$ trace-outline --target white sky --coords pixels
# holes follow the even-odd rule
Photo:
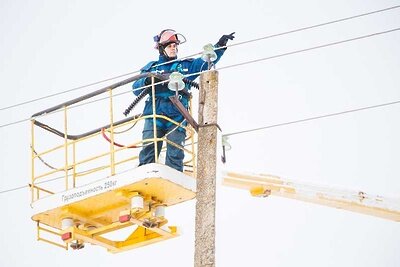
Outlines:
[[[397,5],[400,1],[343,1],[250,1],[239,3],[228,1],[203,1],[190,4],[186,1],[42,1],[0,0],[0,79],[3,95],[0,99],[0,108],[137,70],[149,61],[158,58],[151,38],[164,28],[172,28],[185,35],[188,42],[180,47],[180,57],[199,52],[206,43],[215,43],[222,34],[236,32],[235,43]],[[400,71],[400,31],[336,46],[219,71],[219,124],[226,133],[399,100]],[[263,199],[253,198],[245,191],[222,187],[218,177],[217,232],[216,254],[218,266],[400,266],[400,227],[398,223],[372,217],[286,199],[273,198]],[[400,156],[399,122],[400,104],[387,107],[230,137],[232,149],[228,154],[225,169],[274,174],[285,178],[397,197],[400,188],[398,160]],[[0,266],[112,266],[116,265],[173,266],[193,266],[195,201],[166,209],[170,223],[183,227],[183,234],[178,238],[116,255],[107,253],[103,248],[90,246],[80,251],[66,251],[36,240],[35,223],[31,221],[30,194],[27,188],[0,194],[1,211]],[[219,63],[220,67],[400,27],[400,8],[390,11],[333,25],[229,48]],[[30,178],[30,123],[26,122],[0,129],[1,160],[0,165],[0,191],[26,185]],[[100,85],[0,112],[0,125],[27,118],[38,111],[102,87]],[[118,109],[122,112],[134,97],[127,94]],[[100,112],[85,114],[85,118],[96,120]]]

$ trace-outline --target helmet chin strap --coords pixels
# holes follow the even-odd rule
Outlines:
[[[177,56],[173,57],[169,57],[165,50],[165,46],[161,46],[160,44],[159,49],[160,56],[161,55],[165,56],[168,60],[172,60],[177,59]],[[178,48],[176,48],[176,52],[178,52]]]

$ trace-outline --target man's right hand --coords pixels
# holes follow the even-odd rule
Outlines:
[[[169,79],[169,74],[157,74],[157,76],[154,76],[154,83],[158,83]],[[145,85],[150,85],[152,82],[152,77],[150,76],[151,77],[147,77],[145,81]]]

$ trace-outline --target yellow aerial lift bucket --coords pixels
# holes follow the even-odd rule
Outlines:
[[[77,249],[81,248],[87,243],[103,246],[109,251],[115,253],[150,244],[177,236],[177,229],[174,225],[166,227],[168,222],[165,217],[165,208],[194,198],[196,185],[195,179],[183,173],[161,164],[154,163],[138,167],[125,173],[108,177],[86,185],[44,197],[32,204],[34,212],[32,219],[42,225],[51,227],[64,243],[60,245],[67,248],[66,244],[70,244],[72,248]],[[101,235],[133,225],[137,226],[125,240],[111,240]],[[39,225],[40,230],[48,229]]]
[[[195,198],[196,182],[194,178],[196,174],[194,129],[161,115],[133,116],[115,122],[113,89],[143,77],[155,75],[146,73],[134,76],[121,82],[39,112],[32,116],[31,165],[32,220],[37,223],[37,239],[64,248],[82,249],[86,244],[100,245],[113,253],[124,251],[178,236],[177,226],[169,226],[165,214],[165,208]],[[104,116],[109,124],[79,135],[71,135],[68,127],[72,124],[70,106],[104,93],[108,94],[109,116]],[[124,128],[132,128],[138,123],[144,123],[145,119],[149,120],[163,119],[185,129],[187,134],[186,147],[172,143],[164,137],[159,139],[156,135],[149,140],[135,140],[132,133],[128,135],[129,145],[119,145],[115,140],[118,133],[125,132]],[[137,167],[138,152],[143,145],[156,145],[157,141],[176,146],[185,151],[184,172],[180,172],[162,164],[156,149],[154,163]],[[54,123],[54,118],[60,110],[63,115],[56,123],[63,122],[64,127],[63,131],[37,120],[51,114],[50,122]],[[78,125],[85,125],[78,112],[79,121]],[[114,237],[120,231],[126,234],[122,237]],[[58,163],[53,166],[45,161],[45,159]],[[98,108],[93,114],[98,116]],[[84,114],[90,114],[87,109]],[[62,177],[53,177],[60,174]],[[154,83],[152,89],[154,94]]]

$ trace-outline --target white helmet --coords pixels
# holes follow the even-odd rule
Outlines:
[[[164,47],[171,43],[181,44],[186,42],[186,38],[181,34],[171,29],[166,29],[162,31],[152,39],[156,42],[155,49],[159,49],[162,47]]]

